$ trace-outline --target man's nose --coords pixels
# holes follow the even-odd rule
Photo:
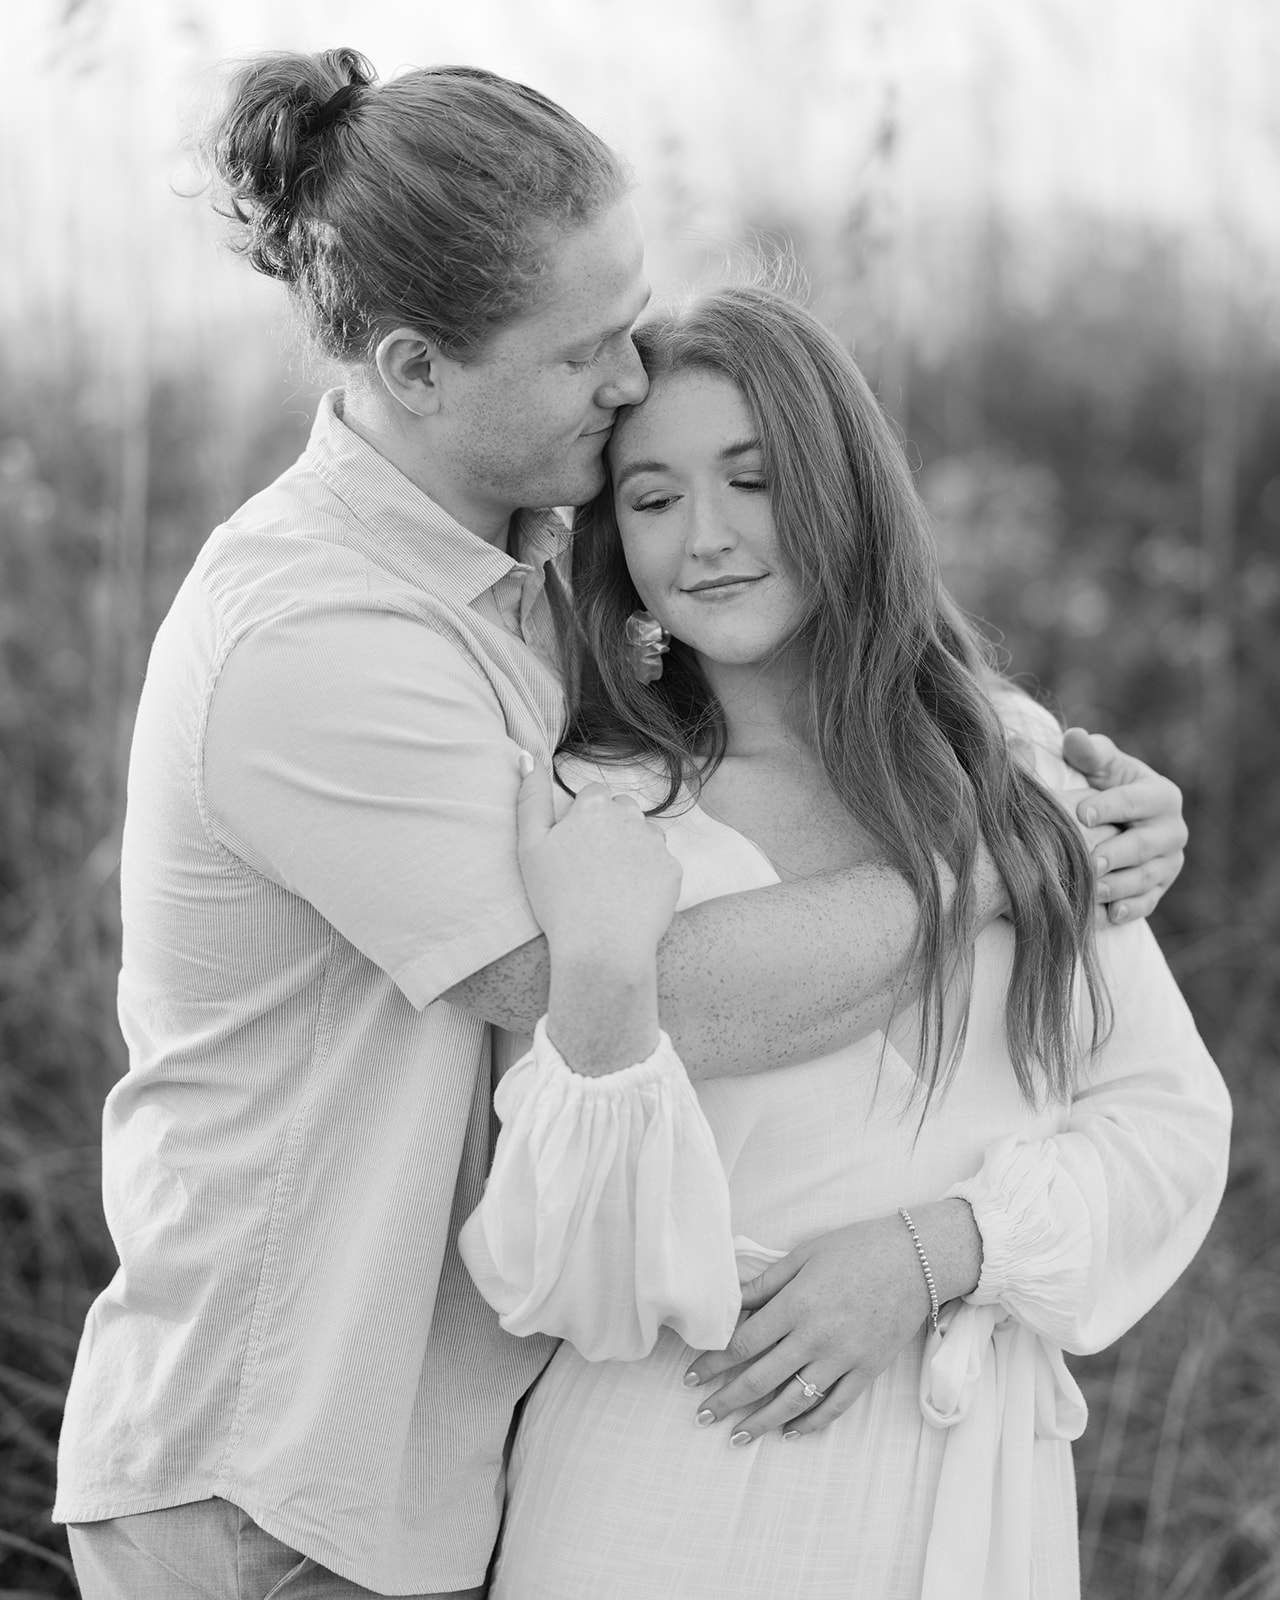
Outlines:
[[[650,385],[634,343],[628,339],[615,367],[609,374],[598,397],[600,403],[609,407],[639,404],[645,397]]]

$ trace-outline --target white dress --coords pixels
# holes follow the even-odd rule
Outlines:
[[[540,1031],[533,1050],[502,1080],[496,1101],[504,1124],[485,1201],[463,1229],[463,1257],[510,1332],[550,1331],[566,1339],[528,1399],[510,1462],[507,1514],[491,1600],[1063,1600],[1079,1595],[1072,1441],[1083,1429],[1086,1409],[1061,1353],[1099,1350],[1132,1325],[1183,1271],[1206,1233],[1224,1185],[1230,1103],[1145,922],[1108,931],[1099,943],[1115,1009],[1115,1028],[1070,1106],[1030,1110],[1016,1088],[1002,1025],[1013,933],[1001,922],[978,939],[969,1034],[953,1084],[920,1128],[912,1068],[878,1035],[814,1062],[691,1086],[666,1037],[649,1061],[600,1079],[573,1074]],[[728,1446],[729,1426],[695,1427],[698,1393],[680,1382],[697,1350],[726,1344],[738,1311],[737,1287],[798,1244],[838,1227],[955,1194],[970,1200],[984,1241],[979,1288],[943,1311],[944,1337],[918,1335],[843,1416],[814,1435]],[[755,845],[695,807],[662,823],[685,872],[681,905],[778,881]],[[1042,750],[1036,762],[1050,782],[1068,787],[1070,771]],[[627,787],[615,768],[583,774]]]

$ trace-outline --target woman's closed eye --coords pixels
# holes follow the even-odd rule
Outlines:
[[[673,490],[657,490],[639,496],[629,504],[628,509],[634,512],[662,512],[682,497]],[[769,487],[767,480],[762,474],[738,474],[729,481],[729,487],[745,493],[766,493]]]
[[[666,509],[680,497],[672,491],[655,491],[639,497],[631,503],[629,509],[634,512],[660,512]]]

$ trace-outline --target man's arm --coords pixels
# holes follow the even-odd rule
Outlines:
[[[664,1024],[693,1079],[769,1069],[820,1056],[885,1027],[893,1012],[914,1000],[917,990],[910,965],[918,908],[905,880],[884,864],[866,863],[828,875],[705,901],[676,917],[659,950],[659,998]],[[1145,917],[1180,870],[1186,834],[1177,787],[1100,736],[1071,730],[1063,753],[1096,787],[1077,807],[1082,828],[1092,808],[1102,838],[1099,895],[1114,922]],[[544,939],[536,939],[456,985],[444,997],[514,1032],[531,1032],[547,1001],[549,963]],[[979,927],[1001,912],[1004,890],[992,870],[979,874]]]
[[[915,936],[918,905],[904,878],[886,866],[870,862],[832,874],[707,900],[676,916],[658,950],[659,1013],[677,1051],[694,1079],[772,1068],[821,1056],[887,1025],[896,1001],[909,1003],[915,992],[909,967]],[[530,1032],[546,1008],[550,967],[545,940],[538,938],[456,985],[443,997],[513,1031]],[[1004,890],[990,868],[978,884],[983,923],[1001,912]]]

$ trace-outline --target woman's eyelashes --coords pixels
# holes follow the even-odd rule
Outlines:
[[[664,510],[681,497],[673,491],[656,491],[638,497],[627,506],[629,510],[635,512],[656,512]],[[739,475],[730,481],[729,487],[747,493],[768,492],[768,482],[762,475]]]
[[[637,498],[629,507],[631,511],[640,513],[662,511],[677,500],[680,496],[669,492],[657,492]]]

